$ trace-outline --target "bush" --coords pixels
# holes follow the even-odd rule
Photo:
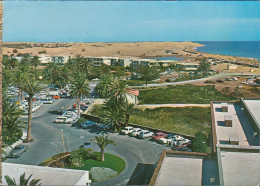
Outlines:
[[[3,142],[8,145],[10,145],[19,140],[19,138],[20,140],[23,134],[22,130],[18,128],[16,129],[11,130],[11,131],[4,128],[3,129],[3,134],[2,139],[3,137]]]
[[[192,142],[192,150],[195,152],[199,152],[206,153],[207,151],[207,136],[202,132],[197,132],[195,135],[195,137]]]
[[[45,50],[38,52],[38,54],[46,54],[47,53],[46,50]]]
[[[14,48],[13,53],[18,53],[18,51],[19,50],[15,49]]]

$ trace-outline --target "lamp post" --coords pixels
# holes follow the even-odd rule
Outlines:
[[[61,129],[62,140],[64,152],[65,152],[65,147],[63,134],[63,129]]]

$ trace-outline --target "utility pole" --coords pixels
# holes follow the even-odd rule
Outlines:
[[[3,52],[2,54],[3,48],[2,50],[3,44],[2,40],[3,24],[3,0],[0,0],[0,185],[2,185],[2,79],[2,66]]]

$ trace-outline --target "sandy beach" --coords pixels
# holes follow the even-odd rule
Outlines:
[[[102,42],[94,43],[46,43],[24,42],[4,42],[3,53],[4,54],[12,55],[14,49],[18,49],[18,53],[29,53],[33,55],[37,55],[41,52],[45,50],[47,55],[75,55],[90,56],[94,56],[101,57],[99,56],[136,57],[149,58],[171,56],[181,57],[184,58],[184,61],[193,62],[198,58],[204,57],[211,58],[240,62],[251,64],[259,64],[259,61],[253,59],[247,58],[230,56],[224,55],[208,54],[197,51],[196,52],[196,48],[204,45],[192,42],[142,42],[120,43],[106,43]],[[16,55],[17,53],[13,54]]]

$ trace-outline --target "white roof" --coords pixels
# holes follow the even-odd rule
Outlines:
[[[260,156],[259,151],[257,152],[234,152],[227,150],[228,151],[222,150],[220,150],[218,158],[219,165],[220,171],[219,169],[220,175],[220,184],[229,186],[234,185],[238,185],[243,186],[241,185],[254,186],[259,185],[260,181]]]
[[[156,181],[156,186],[161,186],[161,185],[165,186],[180,185],[201,185],[202,177],[202,170],[203,158],[198,156],[194,157],[190,156],[177,156],[179,155],[173,156],[175,155],[167,156],[167,154],[163,161],[161,168]]]
[[[228,113],[226,112],[220,112],[216,111],[216,109],[220,109],[221,111],[222,105],[221,103],[214,103],[213,106],[214,114],[215,118],[211,118],[215,120],[214,124],[215,123],[216,132],[217,144],[220,144],[220,141],[228,141],[231,139],[230,138],[229,134],[234,133],[232,134],[236,134],[236,135],[239,140],[239,144],[245,146],[249,146],[246,136],[242,127],[239,119],[237,114],[238,114],[235,108],[235,105],[233,104],[228,104]],[[232,127],[230,127],[219,125],[219,123],[223,122],[226,120],[230,120],[230,116],[231,117],[232,123]]]
[[[2,163],[3,173],[2,177],[3,183],[3,185],[7,185],[6,180],[5,182],[4,176],[7,175],[13,178],[19,183],[19,178],[24,172],[26,176],[26,178],[30,176],[31,174],[33,175],[31,179],[41,179],[41,184],[44,185],[86,185],[86,184],[89,180],[89,173],[88,171],[78,170],[59,168],[45,167],[28,165],[20,164],[6,163]]]
[[[244,100],[244,102],[248,108],[251,113],[252,117],[254,117],[254,118],[258,124],[259,129],[260,127],[260,100]]]

